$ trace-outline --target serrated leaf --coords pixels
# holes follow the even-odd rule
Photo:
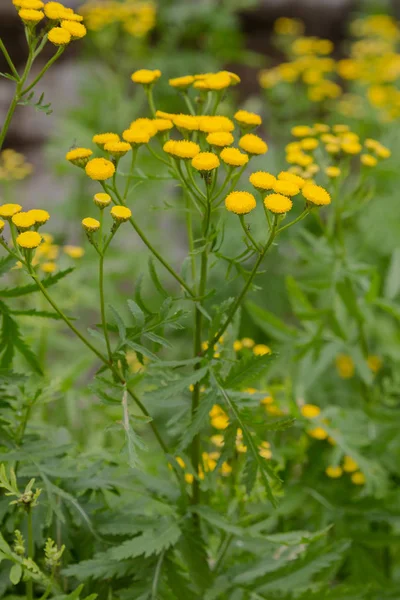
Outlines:
[[[170,348],[174,347],[169,342],[169,341],[162,337],[157,335],[152,332],[146,332],[145,334],[144,332],[144,337],[164,347]]]
[[[384,285],[384,297],[389,300],[393,300],[400,292],[400,248],[396,248],[393,252],[387,273]]]
[[[144,328],[145,321],[145,317],[144,313],[138,304],[134,301],[128,298],[127,302],[129,309],[131,312],[136,322],[136,326],[140,329]]]
[[[183,431],[182,437],[179,443],[177,452],[180,452],[187,448],[193,439],[209,421],[209,412],[215,402],[215,394],[213,391],[206,394],[202,399],[190,423]]]
[[[115,307],[110,304],[109,307],[113,315],[116,324],[118,329],[119,336],[122,342],[124,342],[126,338],[126,327],[121,316],[119,314]]]
[[[154,262],[152,257],[150,257],[148,262],[149,268],[149,272],[154,285],[157,290],[164,299],[168,298],[171,295],[165,290],[160,281],[155,267]]]
[[[208,367],[204,367],[194,371],[190,374],[182,378],[171,381],[169,384],[147,394],[153,401],[162,401],[164,402],[174,397],[184,391],[188,390],[190,385],[194,384],[202,380],[208,374]]]
[[[125,344],[131,348],[136,352],[145,356],[151,360],[157,362],[159,361],[158,357],[153,353],[145,347],[130,340],[125,340]]]
[[[39,286],[35,283],[19,287],[0,290],[0,297],[17,297],[39,291]],[[50,275],[41,281],[42,285],[46,288],[50,287],[58,282],[69,274],[75,270],[72,267],[65,270],[59,272],[53,275]]]
[[[238,389],[248,385],[254,384],[254,382],[259,380],[271,363],[272,359],[271,355],[265,355],[261,356],[253,356],[248,359],[242,359],[235,362],[223,384],[224,387],[230,389]]]
[[[0,275],[2,275],[7,272],[15,265],[16,261],[16,259],[11,255],[7,255],[6,257],[2,257],[0,260]]]
[[[164,518],[160,520],[160,526],[154,530],[146,531],[140,535],[130,540],[126,540],[121,545],[110,550],[110,557],[114,560],[122,560],[136,557],[142,555],[146,557],[155,554],[159,554],[163,551],[176,544],[181,536],[181,531],[176,522]]]

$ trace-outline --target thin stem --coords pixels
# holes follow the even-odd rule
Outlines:
[[[169,167],[170,165],[171,164],[159,155],[151,148],[150,144],[147,144],[146,146],[149,152],[159,161],[163,163]]]
[[[113,361],[112,356],[112,351],[108,331],[106,317],[105,308],[104,285],[104,253],[99,256],[99,287],[100,305],[102,326],[107,349],[108,358],[111,365]]]
[[[230,177],[232,171],[228,172],[227,178],[224,184],[217,193],[212,200],[217,200],[220,195],[225,188],[227,183],[231,180],[233,182],[232,183],[227,193],[227,195],[232,192],[237,183],[245,169],[247,165],[247,162],[245,166],[244,164],[241,169],[236,173],[232,179]],[[218,206],[222,203],[223,199],[222,199],[214,206]]]
[[[165,554],[165,551],[160,554],[160,555],[159,559],[158,559],[154,575],[153,583],[152,585],[151,600],[157,600],[158,598],[158,589],[160,580],[161,572]]]
[[[249,240],[251,244],[258,253],[262,252],[262,248],[260,248],[257,242],[256,242],[249,229],[249,226],[245,223],[243,215],[240,215],[239,219],[243,230],[246,236]]]
[[[214,567],[213,571],[216,573],[218,572],[220,568],[228,550],[230,545],[234,538],[233,534],[231,534],[226,537],[223,540],[221,544],[219,549],[217,558]]]
[[[191,169],[191,167],[188,163],[188,161],[185,161],[185,165],[187,173],[189,177],[190,181],[195,189],[201,198],[202,197],[205,201],[206,199],[206,195],[200,189],[197,185],[194,179],[193,173]]]
[[[289,223],[282,227],[278,229],[276,233],[277,235],[288,228],[304,219],[309,213],[310,211],[307,207],[298,217]]]
[[[32,561],[34,557],[34,543],[32,521],[32,510],[30,506],[28,506],[27,511],[27,535],[28,555],[28,559],[29,557]],[[26,583],[26,594],[27,600],[33,600],[33,581],[30,577]]]
[[[191,115],[195,115],[196,114],[195,110],[191,101],[188,93],[187,90],[185,90],[181,92],[182,95],[186,104]]]
[[[191,260],[192,285],[195,285],[196,279],[196,261],[194,253],[194,245],[193,230],[192,215],[190,203],[189,194],[187,193],[185,194],[186,204],[186,221],[188,240],[189,251]]]
[[[19,79],[19,75],[7,50],[1,38],[0,39],[0,49],[2,52],[13,74],[16,78],[18,81]]]
[[[47,71],[50,68],[63,52],[65,48],[64,46],[60,46],[57,51],[53,56],[47,63],[40,72],[30,85],[21,92],[20,97],[22,97],[30,91],[37,84]]]
[[[152,85],[148,85],[150,86],[145,86],[145,91],[148,101],[151,113],[154,118],[156,114],[156,110],[154,102],[153,92]]]

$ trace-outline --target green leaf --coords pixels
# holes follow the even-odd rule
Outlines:
[[[392,254],[392,255],[384,285],[384,297],[389,300],[393,300],[400,292],[400,248],[396,248]]]
[[[41,288],[35,283],[20,287],[19,287],[0,290],[0,297],[18,297],[38,291]],[[50,275],[41,281],[43,287],[47,288],[57,283],[62,279],[72,272],[75,269],[71,267],[65,270],[59,272],[53,275]]]
[[[138,353],[143,355],[150,359],[150,360],[158,362],[159,360],[157,356],[145,347],[130,340],[125,340],[125,344],[127,345]]]
[[[263,424],[263,431],[283,431],[293,426],[293,425],[296,420],[295,418],[287,417],[286,417],[272,421],[268,421]]]
[[[121,317],[116,309],[110,303],[109,307],[112,313],[118,329],[120,339],[124,342],[126,338],[126,328],[122,318]]]
[[[205,544],[200,532],[195,526],[192,519],[187,519],[184,524],[182,530],[182,534],[179,545],[179,549],[182,555],[189,572],[189,576],[196,588],[201,594],[202,599],[204,596],[203,592],[213,583],[213,576],[209,566]]]
[[[289,299],[292,305],[293,312],[298,315],[304,313],[309,313],[311,314],[315,312],[315,308],[301,289],[295,279],[290,275],[288,275],[285,280],[287,292],[288,292]]]
[[[181,531],[176,522],[166,518],[161,518],[158,529],[143,532],[142,534],[130,540],[127,540],[119,546],[112,548],[109,552],[111,558],[116,561],[137,557],[141,555],[147,557],[154,554],[159,554],[163,551],[176,544],[181,536]]]
[[[16,263],[16,259],[11,255],[7,255],[7,256],[0,259],[0,275],[2,275],[10,270],[15,264]]]
[[[144,332],[144,337],[155,343],[160,345],[164,347],[171,348],[173,347],[168,340],[152,332],[146,332],[145,334]]]
[[[145,317],[144,313],[137,303],[135,301],[128,299],[127,303],[130,310],[136,322],[136,326],[141,330],[144,326],[145,322]]]
[[[266,333],[277,340],[284,341],[292,340],[298,335],[297,330],[288,326],[272,313],[265,309],[258,306],[252,302],[246,302],[246,309],[254,322]]]
[[[173,380],[166,385],[154,391],[149,392],[146,396],[151,397],[152,400],[165,402],[170,399],[178,395],[182,392],[188,390],[190,385],[194,384],[202,380],[208,374],[208,367],[204,367],[194,371],[188,375],[179,379]]]
[[[353,288],[353,285],[350,279],[346,277],[343,281],[338,282],[336,287],[339,295],[343,302],[346,307],[350,317],[354,319],[355,317],[360,324],[364,321],[364,317],[359,307],[358,300]]]
[[[9,312],[14,315],[21,316],[30,316],[43,318],[47,318],[57,320],[61,320],[61,318],[57,313],[49,311],[38,311],[34,309],[28,309],[26,310],[10,310]],[[68,318],[71,320],[71,317]]]
[[[157,290],[164,299],[168,298],[170,295],[164,288],[161,283],[158,277],[158,275],[155,268],[153,259],[154,258],[150,257],[148,262],[149,266],[149,272],[154,285],[155,286]]]
[[[215,392],[211,391],[203,397],[189,425],[183,429],[183,434],[178,446],[177,452],[180,452],[187,448],[193,439],[202,429],[208,422],[209,416],[209,412],[215,402]]]
[[[253,356],[248,359],[242,359],[235,362],[223,384],[224,387],[230,389],[239,389],[245,386],[253,384],[261,378],[271,363],[272,358],[271,355],[264,355],[262,356]]]
[[[22,576],[22,568],[20,564],[14,564],[11,569],[10,572],[9,576],[10,580],[13,585],[17,585],[19,582]]]
[[[21,336],[19,328],[17,323],[10,315],[7,308],[4,303],[0,303],[0,311],[3,316],[0,343],[0,347],[3,349],[0,364],[0,368],[10,368],[15,354],[16,349],[25,359],[36,373],[43,376],[43,372],[35,354],[26,343]]]

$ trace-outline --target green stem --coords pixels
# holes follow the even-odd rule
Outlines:
[[[250,232],[250,231],[244,220],[244,216],[240,215],[239,219],[243,230],[246,236],[255,250],[260,253],[262,250],[259,246]]]
[[[53,56],[43,68],[37,76],[27,88],[21,92],[20,96],[21,98],[31,90],[37,84],[47,71],[54,63],[64,51],[65,47],[61,46],[60,46],[57,51]]]
[[[2,52],[13,74],[18,81],[19,79],[19,75],[7,50],[1,38],[0,39],[0,49]]]
[[[189,165],[188,161],[185,161],[185,165],[187,173],[189,177],[190,181],[200,197],[206,200],[206,195],[200,189],[196,183],[194,179],[193,173],[191,169],[191,165]]]
[[[159,155],[151,148],[150,144],[147,144],[146,146],[148,150],[153,156],[155,158],[159,161],[163,163],[169,167],[170,165],[170,163]]]
[[[102,326],[107,349],[108,358],[111,365],[113,361],[112,356],[112,351],[108,331],[106,317],[105,309],[104,286],[104,254],[102,253],[99,258],[99,287],[100,305]]]
[[[137,155],[137,148],[132,148],[131,160],[131,164],[128,178],[127,179],[123,196],[124,202],[128,196],[130,184],[134,173],[134,171],[135,163]]]
[[[185,194],[186,204],[186,220],[189,250],[191,261],[192,281],[192,285],[195,285],[196,279],[196,261],[194,253],[194,245],[193,228],[191,208],[189,194],[187,193]]]
[[[34,556],[34,543],[32,521],[32,510],[30,506],[28,506],[27,511],[27,534],[28,554],[28,558],[33,560]],[[33,600],[33,579],[28,579],[26,583],[26,594],[27,600]]]
[[[191,115],[195,115],[196,113],[189,96],[187,90],[185,90],[181,92],[182,95],[186,104]]]
[[[293,225],[299,222],[305,218],[309,213],[309,209],[307,207],[298,217],[286,225],[282,227],[277,230],[276,235],[280,234],[283,231],[287,229]]]
[[[153,92],[152,85],[148,86],[145,86],[145,91],[148,101],[151,113],[154,118],[156,114],[156,110],[154,102]]]

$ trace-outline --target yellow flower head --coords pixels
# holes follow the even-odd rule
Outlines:
[[[44,12],[46,16],[51,20],[60,20],[67,17],[68,11],[61,3],[57,2],[52,2],[52,1],[45,4],[44,8]]]
[[[132,82],[144,85],[148,85],[152,84],[158,80],[161,76],[161,71],[157,69],[155,70],[141,69],[134,72],[131,76]]]
[[[207,135],[206,140],[210,145],[221,148],[229,146],[234,143],[234,138],[232,134],[228,132],[212,132]]]
[[[119,135],[115,133],[107,132],[108,133],[103,133],[94,135],[92,139],[92,141],[98,145],[101,149],[104,149],[105,144],[109,142],[115,142],[120,141],[120,139]]]
[[[356,472],[352,474],[351,479],[352,483],[356,485],[364,485],[366,481],[364,474],[361,472]]]
[[[211,152],[199,152],[192,160],[192,166],[197,170],[203,172],[210,171],[220,166],[220,162],[218,156]]]
[[[319,144],[319,142],[316,138],[310,137],[308,137],[301,140],[300,144],[301,148],[307,151],[311,151],[317,148]]]
[[[93,199],[95,204],[100,208],[103,209],[108,206],[111,202],[111,196],[107,193],[101,193],[103,192],[95,194]]]
[[[0,233],[4,230],[5,224],[5,222],[4,221],[0,219]]]
[[[151,134],[145,129],[126,129],[122,134],[123,139],[127,142],[132,146],[137,146],[149,143],[151,138]]]
[[[35,24],[39,22],[43,19],[45,15],[43,11],[39,10],[29,9],[21,9],[18,14],[22,21],[23,21],[28,24]]]
[[[301,414],[306,418],[311,419],[315,418],[320,415],[321,410],[318,406],[311,404],[306,404],[301,407]]]
[[[340,151],[340,146],[341,145],[337,144],[330,143],[325,146],[325,150],[330,154],[338,154]]]
[[[328,436],[328,434],[325,429],[321,427],[317,427],[313,429],[308,431],[307,432],[309,436],[315,439],[321,440],[325,440]]]
[[[198,117],[199,130],[205,133],[222,132],[232,132],[235,127],[233,122],[227,117],[218,115],[214,116],[203,115]]]
[[[262,441],[260,445],[258,449],[259,449],[259,455],[263,458],[267,460],[271,459],[272,457],[272,451],[271,451],[269,442],[265,441]]]
[[[172,129],[173,125],[173,124],[172,120],[163,118],[155,118],[153,122],[157,130],[157,132],[161,132],[166,131]]]
[[[19,204],[14,204],[10,203],[6,204],[0,205],[0,217],[1,217],[8,220],[10,219],[16,214],[22,210],[22,206],[19,205]]]
[[[98,181],[102,181],[111,178],[115,172],[115,168],[114,164],[110,161],[104,158],[94,158],[87,163],[85,169],[86,174],[92,179]]]
[[[261,125],[262,121],[261,117],[255,113],[249,112],[244,110],[240,110],[235,113],[234,118],[242,127],[247,128],[252,128]]]
[[[171,79],[169,79],[169,85],[172,87],[182,89],[186,89],[191,85],[192,85],[195,80],[194,76],[190,75],[186,75],[188,76],[183,76]]]
[[[28,249],[32,249],[37,248],[40,244],[42,240],[42,236],[38,233],[33,231],[26,231],[18,235],[16,240],[18,244],[21,248]]]
[[[296,174],[291,172],[285,171],[283,171],[278,174],[278,179],[282,181],[286,181],[294,183],[300,189],[304,186],[306,182],[303,178]]]
[[[240,138],[239,143],[239,147],[241,148],[246,152],[251,155],[259,155],[264,154],[268,151],[268,147],[266,143],[258,136],[254,134],[246,134]]]
[[[200,89],[212,91],[219,91],[225,89],[230,86],[232,82],[231,78],[227,72],[218,72],[220,73],[211,74],[207,76],[202,80],[195,83],[194,87],[197,87],[201,81]]]
[[[71,150],[66,154],[66,160],[70,161],[73,164],[80,167],[84,167],[87,163],[90,157],[93,153],[91,149],[85,148],[75,148]]]
[[[345,133],[349,131],[350,129],[348,125],[344,124],[336,124],[332,126],[332,131],[333,129],[334,133]]]
[[[66,45],[71,41],[71,34],[65,28],[57,27],[53,27],[48,33],[48,40],[52,43],[57,46],[61,46]]]
[[[391,155],[391,151],[380,143],[378,143],[375,148],[375,152],[379,158],[386,159],[390,157]]]
[[[112,217],[115,221],[120,223],[128,221],[131,217],[132,215],[131,211],[128,207],[122,206],[114,206],[111,210],[111,215]]]
[[[373,167],[377,165],[377,158],[370,154],[362,154],[360,157],[360,161],[362,165],[369,167]]]
[[[286,159],[289,164],[296,164],[302,167],[306,167],[312,164],[313,160],[312,156],[310,156],[302,152],[292,152],[287,155]]]
[[[61,20],[61,28],[66,30],[71,35],[72,39],[78,39],[82,38],[86,35],[87,31],[85,26],[81,23],[67,20]]]
[[[213,445],[217,446],[218,448],[222,448],[224,445],[224,436],[221,434],[217,434],[212,436],[211,435],[210,441],[211,441]]]
[[[341,148],[346,154],[355,155],[361,153],[362,149],[362,147],[360,143],[355,141],[345,141],[341,143]]]
[[[336,178],[340,176],[341,174],[341,169],[335,166],[330,166],[325,169],[325,171],[326,175],[330,178]]]
[[[187,131],[197,131],[199,128],[199,122],[197,117],[192,115],[179,114],[173,117],[172,120],[175,126],[180,129]]]
[[[329,125],[320,123],[317,123],[313,125],[313,128],[316,133],[326,133],[330,131],[330,129]]]
[[[334,479],[340,478],[342,476],[343,472],[342,468],[339,466],[328,466],[325,471],[327,476]]]
[[[279,179],[274,182],[273,189],[277,194],[281,194],[287,196],[291,196],[289,197],[295,196],[300,193],[300,189],[297,184],[291,181],[285,180],[279,180]]]
[[[243,346],[242,342],[239,340],[235,340],[233,344],[233,350],[236,352],[238,352],[242,350]]]
[[[258,171],[250,175],[249,181],[257,190],[262,191],[269,190],[273,189],[273,187],[276,181],[276,177],[268,172]]]
[[[220,157],[223,161],[225,163],[230,166],[236,167],[243,166],[250,160],[247,154],[242,153],[239,149],[235,148],[224,148],[221,152]]]
[[[129,151],[131,150],[131,146],[129,143],[120,141],[111,141],[104,144],[104,150],[110,154],[115,158],[119,158],[125,155]]]
[[[353,359],[349,355],[343,354],[338,354],[335,360],[336,368],[340,377],[343,379],[349,379],[353,377],[355,372],[355,367]]]
[[[77,246],[71,245],[67,245],[63,247],[63,249],[64,253],[71,258],[76,259],[82,258],[84,254],[84,248]]]
[[[308,137],[314,135],[314,131],[311,127],[304,125],[300,125],[293,127],[291,130],[291,134],[295,137],[303,138]]]
[[[72,9],[65,9],[69,12],[66,12],[63,16],[64,20],[78,22],[82,22],[83,20],[83,16],[73,12]]]
[[[56,262],[48,261],[43,263],[40,266],[41,271],[47,274],[50,274],[55,272],[57,268]]]
[[[226,461],[222,463],[220,471],[221,475],[225,477],[229,476],[232,472],[232,466]]]
[[[311,183],[307,183],[302,189],[302,193],[306,200],[311,203],[319,206],[326,205],[330,204],[331,200],[330,194],[322,187]]]
[[[131,122],[129,129],[136,131],[146,131],[150,136],[154,136],[158,133],[158,129],[154,119],[146,118],[138,118]]]
[[[44,3],[40,0],[12,0],[12,3],[18,8],[33,9],[38,10],[43,9],[44,5]]]
[[[287,197],[280,194],[275,193],[267,196],[264,200],[264,204],[266,208],[275,214],[283,214],[288,212],[292,208],[293,204],[291,200]]]
[[[256,201],[254,197],[251,193],[243,191],[234,191],[229,194],[225,199],[225,205],[228,211],[232,212],[239,215],[243,215],[247,214],[253,210],[256,206]]]
[[[241,342],[243,347],[249,349],[253,348],[255,344],[254,340],[250,338],[246,337],[244,338],[242,338]]]
[[[378,356],[374,355],[370,355],[367,359],[367,364],[369,368],[373,373],[377,373],[381,370],[383,363],[382,359]]]
[[[86,232],[95,232],[99,230],[100,226],[100,222],[96,219],[89,217],[82,219],[82,225]]]
[[[351,457],[347,455],[344,457],[343,466],[343,470],[348,473],[352,473],[358,470],[359,467],[356,461]]]
[[[20,232],[28,230],[31,227],[35,225],[35,219],[27,212],[19,212],[12,216],[12,222],[17,228]]]
[[[164,151],[173,156],[177,158],[186,159],[191,159],[200,153],[200,146],[192,141],[182,140],[178,141],[170,140],[163,146]]]
[[[269,354],[271,354],[271,350],[267,345],[263,344],[258,344],[253,347],[253,353],[257,356],[263,356]]]

